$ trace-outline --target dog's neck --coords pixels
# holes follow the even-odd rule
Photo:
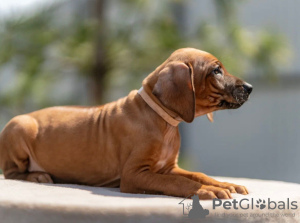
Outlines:
[[[180,122],[179,117],[176,117],[175,114],[166,108],[160,103],[154,101],[151,97],[145,90],[143,87],[141,87],[138,92],[138,93],[149,106],[160,116],[168,123],[171,125],[177,127]],[[173,113],[172,115],[170,114]]]

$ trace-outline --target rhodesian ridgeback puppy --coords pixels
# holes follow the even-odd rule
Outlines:
[[[206,52],[190,48],[184,48],[176,51],[161,65],[144,79],[141,90],[131,91],[128,96],[102,106],[88,107],[65,106],[48,108],[15,117],[7,124],[0,136],[0,165],[6,179],[16,179],[44,183],[70,183],[106,187],[120,187],[121,192],[133,193],[161,194],[181,197],[185,197],[191,194],[197,194],[200,199],[231,198],[231,193],[248,194],[247,189],[243,186],[217,181],[202,173],[183,170],[177,164],[180,142],[178,124],[183,121],[190,123],[197,117],[207,114],[212,121],[212,112],[223,109],[232,109],[239,108],[248,98],[252,90],[251,85],[229,74],[217,58]]]

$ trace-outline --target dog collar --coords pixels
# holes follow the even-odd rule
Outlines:
[[[175,119],[169,114],[161,107],[156,103],[151,98],[144,89],[142,86],[138,91],[138,93],[149,106],[160,116],[168,123],[171,125],[176,127],[181,122]]]

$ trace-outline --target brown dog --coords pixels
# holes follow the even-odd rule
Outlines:
[[[191,48],[184,48],[176,51],[161,65],[143,81],[143,87],[138,91],[133,91],[126,97],[102,106],[92,107],[76,107],[69,106],[48,108],[28,114],[15,117],[7,124],[0,136],[0,165],[6,178],[45,183],[71,183],[110,187],[120,187],[121,192],[162,194],[183,197],[197,193],[200,199],[231,198],[231,193],[248,194],[246,187],[229,183],[219,182],[201,173],[186,171],[178,167],[177,162],[180,143],[180,138],[177,124],[182,121],[192,122],[194,118],[206,114],[212,120],[211,112],[216,110],[238,108],[248,99],[252,86],[229,74],[220,62],[211,54]]]

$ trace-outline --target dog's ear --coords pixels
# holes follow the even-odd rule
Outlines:
[[[195,114],[195,99],[194,78],[193,69],[190,64],[186,64],[182,62],[171,62],[163,69],[159,72],[159,76],[157,81],[154,87],[152,92],[164,106],[179,115],[184,121],[188,122],[192,122],[194,118]]]
[[[213,115],[212,111],[211,113],[208,113],[206,114],[208,119],[210,122],[214,122]]]

